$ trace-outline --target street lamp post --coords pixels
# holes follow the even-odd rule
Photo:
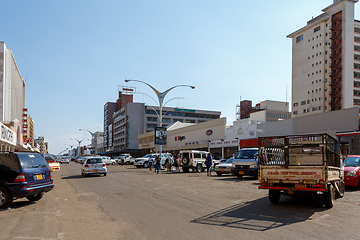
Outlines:
[[[160,115],[159,116],[159,124],[161,128],[162,126],[162,121],[163,113],[162,115],[163,102],[168,92],[175,88],[180,87],[189,87],[193,89],[195,89],[195,86],[187,85],[177,85],[170,88],[163,92],[159,92],[159,91],[149,84],[143,81],[139,80],[132,80],[126,79],[123,81],[128,82],[133,81],[142,83],[148,86],[154,91],[158,98],[159,102]],[[159,145],[159,150],[160,158],[161,160],[162,146],[163,145]]]
[[[78,142],[79,146],[78,147],[79,151],[78,152],[78,156],[80,156],[80,145],[83,140],[79,140],[74,138],[70,138],[70,140],[76,140]]]
[[[79,129],[79,131],[85,131],[89,132],[92,138],[91,139],[91,146],[93,149],[93,140],[96,133],[97,132],[94,133],[86,129]],[[95,153],[95,148],[94,151]]]

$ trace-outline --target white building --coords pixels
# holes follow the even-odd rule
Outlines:
[[[4,42],[0,42],[0,121],[5,122],[10,122],[16,119],[20,120],[22,119],[23,109],[25,106],[25,82],[21,75],[11,50],[7,48]]]
[[[353,107],[360,104],[360,22],[354,19],[354,4],[359,0],[334,0],[334,3],[322,10],[324,13],[308,21],[306,26],[290,34],[286,37],[292,38],[292,116],[295,117],[344,109]]]

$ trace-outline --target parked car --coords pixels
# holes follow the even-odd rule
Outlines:
[[[136,158],[134,162],[134,166],[136,166],[138,168],[142,167],[147,168],[149,167],[149,160],[151,156],[154,160],[157,154],[148,154],[140,158]]]
[[[151,155],[154,160],[158,154],[159,156],[159,153],[154,153],[156,154],[148,154],[140,158],[136,158],[134,162],[134,166],[138,167],[138,168],[142,167],[147,168],[149,167],[149,159]],[[163,153],[161,154],[160,165],[162,166],[166,166],[167,162],[170,162],[172,165],[173,160],[173,156],[169,153]]]
[[[358,189],[360,189],[360,155],[348,155],[347,159],[344,162],[345,185],[346,186],[353,186],[357,188]]]
[[[111,165],[109,164],[114,165],[117,164],[115,163],[117,162],[109,157],[103,156],[101,157],[103,160],[103,162],[107,165]]]
[[[124,153],[126,154],[120,154],[117,158],[117,162],[119,165],[123,165],[126,164],[124,165],[134,164],[134,160],[130,154]]]
[[[61,165],[63,163],[67,163],[68,165],[70,161],[70,157],[64,156],[62,157],[60,157],[60,161]]]
[[[45,192],[52,190],[54,186],[50,168],[47,162],[41,154],[33,153],[7,152],[9,153],[0,153],[0,208],[4,208],[10,206],[14,199],[26,197],[29,201],[38,201],[43,197]]]
[[[83,177],[85,177],[89,175],[94,175],[103,174],[105,177],[107,174],[107,169],[106,165],[103,161],[102,157],[88,157],[84,162],[81,169],[81,173]]]
[[[258,158],[257,159],[258,153],[258,148],[244,148],[239,150],[235,156],[233,161],[232,164],[232,173],[238,177],[236,178],[241,178],[245,175],[249,175],[255,177],[259,176],[258,175],[258,162],[257,164]]]
[[[221,176],[223,174],[228,174],[230,173],[231,175],[231,170],[232,166],[233,158],[231,158],[227,160],[226,161],[215,166],[214,170],[218,176]]]
[[[210,154],[211,153],[205,151],[191,150],[181,150],[179,154],[180,154],[180,167],[182,167],[183,172],[189,172],[189,169],[192,169],[194,171],[201,172],[206,168],[205,163],[206,158],[208,154]],[[213,161],[213,164],[218,163],[218,159],[217,161]]]
[[[44,154],[44,156],[45,160],[49,163],[53,163],[56,162],[56,157],[54,155],[50,154]]]

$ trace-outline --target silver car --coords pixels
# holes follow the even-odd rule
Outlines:
[[[232,164],[233,160],[233,158],[227,159],[225,163],[221,163],[215,166],[215,169],[214,169],[218,176],[222,176],[220,175],[225,174],[231,173]]]
[[[84,162],[81,169],[81,173],[83,177],[85,177],[89,175],[102,174],[105,176],[107,175],[107,169],[106,165],[101,157],[88,157]]]

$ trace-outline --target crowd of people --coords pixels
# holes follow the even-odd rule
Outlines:
[[[154,172],[157,172],[158,175],[161,167],[161,162],[159,154],[158,156],[157,154],[155,158],[151,156],[149,160],[149,171],[152,172],[154,166]],[[176,155],[174,158],[173,162],[169,162],[169,160],[166,164],[166,167],[167,171],[172,172],[180,172],[179,163],[180,165],[180,159],[179,155]],[[212,158],[210,154],[208,154],[205,163],[207,171],[207,176],[211,176],[212,167],[213,163]],[[174,171],[172,167],[176,167]]]

